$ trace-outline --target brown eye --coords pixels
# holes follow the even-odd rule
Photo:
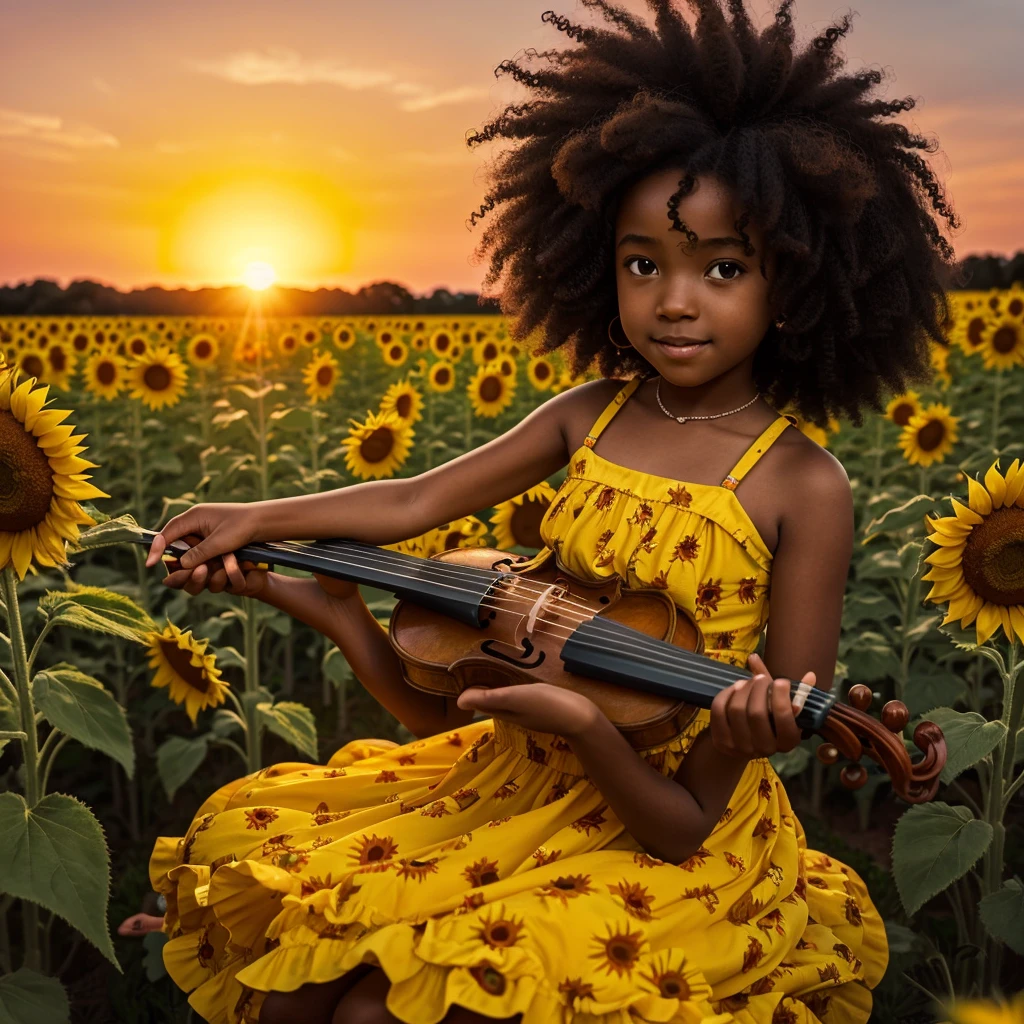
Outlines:
[[[622,265],[628,269],[630,265],[635,262],[641,261],[649,264],[653,267],[654,266],[653,261],[646,257],[640,256],[635,256],[627,258]],[[650,274],[645,274],[641,273],[639,274],[635,274],[632,276],[653,276]]]
[[[738,263],[734,261],[722,261],[715,264],[711,269],[712,271],[723,267],[733,267],[738,272],[731,276],[712,278],[716,280],[724,280],[729,281],[734,280],[747,271]]]

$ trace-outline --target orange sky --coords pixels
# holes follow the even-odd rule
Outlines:
[[[492,70],[527,47],[546,49],[568,46],[567,38],[539,20],[549,6],[578,22],[593,23],[595,16],[578,4],[527,0],[374,0],[297,0],[284,7],[261,0],[153,2],[51,0],[5,7],[0,54],[0,283],[88,277],[120,288],[238,283],[247,261],[266,260],[276,268],[284,285],[356,288],[380,279],[396,280],[417,295],[439,287],[477,291],[486,268],[469,262],[486,222],[469,232],[465,222],[484,194],[484,163],[497,152],[493,143],[467,150],[463,138],[527,91]],[[880,94],[888,99],[913,94],[919,106],[901,119],[915,130],[937,134],[943,151],[931,159],[965,226],[953,242],[959,255],[1024,249],[1024,60],[1024,7],[1014,0],[861,0],[842,48],[851,71],[867,65],[896,72]],[[794,15],[800,44],[850,9],[820,0],[796,0]],[[767,0],[747,0],[762,26],[770,16]],[[646,13],[640,0],[623,5]]]

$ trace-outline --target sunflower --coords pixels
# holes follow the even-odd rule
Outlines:
[[[355,328],[351,323],[343,322],[334,329],[332,336],[333,343],[341,352],[352,348],[355,344],[357,340],[357,334]]]
[[[44,352],[35,345],[31,345],[13,354],[11,361],[24,375],[42,380],[45,378],[46,368]]]
[[[420,556],[427,558],[439,552],[461,547],[481,547],[486,546],[487,525],[477,517],[472,515],[463,517],[430,530],[418,537],[405,542]]]
[[[786,409],[783,413],[798,430],[823,448],[827,448],[829,435],[839,431],[839,423],[834,417],[830,417],[826,429],[819,427],[812,422],[807,420],[791,409]]]
[[[516,547],[524,547],[538,550],[545,545],[540,533],[540,524],[556,492],[550,484],[543,481],[522,494],[497,505],[490,519],[490,523],[498,548],[506,550]]]
[[[293,355],[300,345],[298,334],[293,331],[286,331],[277,338],[277,346],[282,355],[287,357]]]
[[[1024,284],[1018,281],[1014,281],[1007,293],[1004,305],[1004,310],[1007,315],[1018,320],[1024,321]]]
[[[124,343],[123,354],[132,358],[140,358],[148,354],[150,347],[150,341],[144,334],[136,334],[129,337]]]
[[[431,334],[429,341],[430,347],[434,354],[440,359],[445,359],[450,358],[452,348],[454,341],[451,332],[442,328],[435,331]]]
[[[926,408],[916,415],[912,416],[902,431],[898,442],[908,463],[927,467],[934,463],[943,461],[952,449],[957,439],[957,428],[959,417],[952,416],[949,406],[937,403]]]
[[[381,401],[379,411],[383,412],[394,411],[404,423],[411,425],[422,418],[423,399],[418,389],[406,380],[390,386]]]
[[[129,397],[140,400],[152,410],[173,406],[179,401],[184,393],[187,379],[187,369],[180,357],[167,346],[162,345],[149,350],[147,354],[131,363],[128,372],[129,382],[132,389],[129,393]]]
[[[62,391],[68,391],[70,383],[70,378],[74,370],[75,361],[68,347],[61,341],[56,340],[50,342],[45,351],[44,358],[46,365],[45,377],[43,382],[51,385]]]
[[[368,410],[366,422],[360,423],[353,418],[348,421],[353,425],[349,435],[341,444],[346,448],[346,467],[361,479],[389,477],[403,464],[408,455],[412,432],[394,411],[376,414]]]
[[[92,350],[94,346],[92,338],[85,331],[79,330],[73,334],[69,342],[72,350],[78,356],[83,356]]]
[[[1002,311],[989,320],[981,333],[982,340],[980,348],[985,370],[1003,370],[1024,364],[1024,321]]]
[[[385,350],[394,342],[398,340],[396,332],[390,328],[382,328],[375,334],[375,343],[381,350]]]
[[[202,369],[209,368],[216,363],[219,353],[219,342],[214,336],[208,333],[201,333],[193,336],[186,345],[186,356],[190,364],[194,367]]]
[[[18,369],[3,364],[0,368],[0,570],[10,564],[22,581],[33,562],[50,567],[67,564],[65,540],[76,541],[79,536],[78,525],[93,526],[96,522],[80,508],[79,500],[111,497],[88,482],[88,469],[98,465],[79,457],[86,447],[78,444],[86,435],[74,433],[73,425],[60,425],[71,410],[43,409],[49,388],[45,385],[33,390],[34,377],[15,385]]]
[[[895,397],[886,405],[885,416],[898,426],[905,427],[911,418],[921,412],[920,396],[914,390],[909,390],[903,394]]]
[[[481,417],[495,417],[511,404],[515,391],[515,377],[505,377],[501,372],[499,364],[489,364],[478,369],[467,385],[467,393],[471,402],[474,414]]]
[[[308,397],[313,404],[319,401],[329,399],[332,395],[340,376],[339,364],[331,353],[317,351],[306,365],[303,371],[303,381]]]
[[[551,360],[544,356],[538,356],[530,359],[527,368],[527,376],[532,386],[539,391],[549,390],[555,382],[556,375],[554,365]]]
[[[945,1015],[955,1024],[1020,1024],[1024,1019],[1024,990],[1013,996],[1012,1001],[998,1003],[988,1000],[969,1000],[957,1001],[951,1006],[945,1005]]]
[[[473,363],[478,366],[487,364],[498,360],[503,355],[501,344],[495,339],[487,337],[479,341],[471,341]]]
[[[984,485],[968,476],[968,506],[950,498],[955,515],[934,520],[925,517],[929,540],[938,548],[924,559],[934,567],[921,579],[934,582],[926,599],[935,603],[950,603],[942,625],[959,618],[963,629],[977,619],[977,643],[982,645],[1001,625],[1011,642],[1015,633],[1024,642],[1024,471],[1015,458],[1004,477],[999,473],[999,459],[986,472]]]
[[[390,366],[399,366],[405,363],[409,354],[409,349],[404,343],[398,340],[392,340],[383,350],[383,357],[386,364]]]
[[[85,390],[110,402],[127,386],[128,367],[124,359],[113,351],[97,350],[90,353],[86,360],[83,374]]]
[[[431,367],[429,375],[429,382],[432,390],[439,393],[451,391],[455,385],[455,377],[454,366],[445,360],[440,360]]]
[[[420,333],[418,334],[414,334],[411,340],[411,348],[417,352],[423,352],[429,350],[429,340],[425,334]]]
[[[984,308],[979,306],[972,309],[964,309],[957,316],[949,333],[949,339],[954,343],[967,355],[972,355],[978,352],[983,343],[983,333],[988,322],[989,317]]]
[[[191,720],[195,725],[198,711],[224,703],[229,686],[221,680],[221,671],[216,668],[214,653],[205,653],[209,640],[197,641],[190,631],[183,632],[170,621],[162,632],[151,631],[145,638],[148,646],[149,667],[156,670],[151,682],[152,687],[168,686],[170,699],[177,704],[183,704]]]
[[[321,341],[321,331],[317,325],[308,325],[302,328],[299,336],[302,343],[307,347],[311,347]]]

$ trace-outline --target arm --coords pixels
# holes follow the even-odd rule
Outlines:
[[[338,646],[358,679],[370,694],[418,738],[467,725],[474,713],[458,708],[454,698],[449,699],[414,688],[405,681],[400,660],[390,642],[388,632],[373,615],[357,589],[344,599],[327,595],[316,579],[294,577],[268,572],[262,588],[255,596],[319,631]]]
[[[770,614],[764,661],[773,677],[799,681],[808,670],[815,672],[815,686],[831,692],[837,654],[844,597],[853,545],[854,519],[852,492],[843,465],[824,449],[817,449],[799,474],[799,488],[794,482],[791,493],[800,495],[800,501],[792,502],[782,521],[777,549],[772,563]],[[710,727],[700,733],[675,774],[675,781],[691,793],[701,812],[701,825],[694,830],[699,837],[694,849],[710,834],[723,813],[748,762],[722,754],[715,748]]]
[[[319,493],[270,500],[256,504],[256,540],[347,538],[373,544],[390,544],[419,535],[441,524],[498,504],[530,489],[564,466],[569,458],[565,427],[571,409],[589,396],[588,385],[577,386],[548,399],[512,429],[482,446],[416,477],[366,482]]]

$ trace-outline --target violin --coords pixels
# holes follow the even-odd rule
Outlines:
[[[590,698],[637,750],[678,737],[700,708],[710,708],[716,694],[752,672],[704,656],[704,638],[694,618],[659,588],[626,588],[618,575],[602,581],[587,580],[567,570],[552,551],[541,561],[488,547],[455,548],[424,558],[342,538],[306,542],[279,541],[248,544],[233,553],[239,561],[300,569],[383,589],[399,596],[390,618],[389,637],[410,686],[448,698],[472,686],[495,687],[541,682],[572,689]],[[882,707],[880,723],[866,713],[874,695],[863,683],[851,686],[846,705],[833,694],[802,683],[791,683],[791,699],[799,692],[807,698],[795,718],[807,737],[816,732],[826,740],[815,753],[822,763],[834,764],[841,753],[851,761],[839,774],[844,787],[855,790],[867,782],[867,770],[858,762],[866,754],[891,777],[894,791],[909,804],[933,800],[947,756],[942,730],[933,722],[921,721],[912,740],[924,756],[912,764],[901,734],[910,717],[906,704],[892,699]],[[131,541],[150,546],[157,532],[133,529]],[[167,545],[166,552],[180,558],[191,546],[181,539]]]

